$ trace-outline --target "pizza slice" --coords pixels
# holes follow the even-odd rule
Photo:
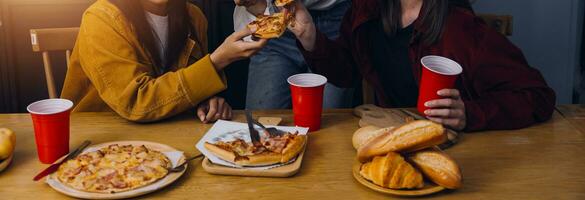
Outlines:
[[[288,23],[284,13],[276,13],[272,15],[264,15],[258,16],[256,20],[248,24],[248,28],[252,30],[256,30],[252,37],[266,39],[279,38],[286,30]]]
[[[284,7],[288,5],[292,4],[296,1],[292,0],[275,0],[274,3],[276,6],[280,7]]]
[[[204,144],[205,148],[223,160],[242,166],[263,166],[289,162],[301,152],[307,140],[307,136],[296,133],[286,133],[280,136],[270,136],[261,138],[262,146],[260,147],[256,147],[252,144],[248,143],[241,139],[237,139],[233,141],[225,142],[220,141],[213,144],[208,142]]]

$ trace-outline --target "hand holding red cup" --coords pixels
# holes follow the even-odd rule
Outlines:
[[[454,89],[456,79],[462,72],[462,67],[456,62],[447,58],[439,56],[427,56],[420,59],[423,66],[420,86],[419,91],[419,96],[417,108],[419,112],[431,120],[448,126],[455,129],[460,130],[464,128],[466,123],[465,117],[465,107],[458,90]]]

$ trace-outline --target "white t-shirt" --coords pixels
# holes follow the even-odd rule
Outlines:
[[[147,20],[154,32],[154,36],[155,42],[158,46],[160,59],[163,64],[166,63],[166,59],[165,54],[166,50],[168,47],[168,36],[169,30],[168,26],[169,22],[168,20],[168,16],[161,16],[148,12],[146,12],[146,18]]]
[[[236,6],[233,17],[234,21],[234,31],[242,30],[245,26],[257,18],[247,11],[245,7],[241,6]],[[312,10],[326,10],[331,8],[339,3],[347,1],[348,0],[302,0],[307,9]],[[272,0],[266,0],[269,5],[265,11],[266,16],[267,15],[275,12],[270,9]]]

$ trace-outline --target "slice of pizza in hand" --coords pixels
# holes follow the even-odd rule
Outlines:
[[[256,31],[251,35],[256,38],[267,39],[277,38],[281,36],[285,32],[288,25],[288,21],[286,15],[283,13],[276,13],[272,15],[264,15],[258,16],[256,20],[248,24],[248,29]]]
[[[215,155],[224,160],[240,166],[264,166],[288,162],[297,156],[302,150],[307,140],[307,136],[296,133],[287,133],[280,136],[275,136],[263,137],[261,140],[263,147],[256,147],[252,144],[248,143],[241,139],[237,139],[233,141],[224,142],[220,141],[214,144],[207,142],[204,144],[205,148]]]
[[[284,7],[288,5],[292,4],[296,1],[292,0],[275,0],[274,3],[277,7]]]

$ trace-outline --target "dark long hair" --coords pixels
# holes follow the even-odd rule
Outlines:
[[[449,12],[449,0],[424,0],[423,3],[424,4],[420,12],[419,16],[422,16],[421,20],[422,24],[427,30],[421,34],[423,43],[429,45],[433,44],[439,40],[442,34],[444,24]],[[394,36],[401,27],[402,13],[401,4],[401,0],[379,0],[381,7],[381,17],[385,33],[390,36]]]
[[[167,10],[169,22],[169,32],[167,40],[168,47],[166,48],[166,52],[159,52],[153,32],[152,28],[146,19],[145,12],[139,0],[110,0],[111,3],[118,7],[123,14],[128,20],[133,28],[136,35],[142,46],[150,55],[154,61],[154,65],[157,72],[168,67],[168,68],[177,60],[185,46],[185,41],[189,35],[190,29],[190,18],[187,9],[187,0],[168,0]],[[163,54],[167,61],[167,63],[161,63],[160,54]]]

